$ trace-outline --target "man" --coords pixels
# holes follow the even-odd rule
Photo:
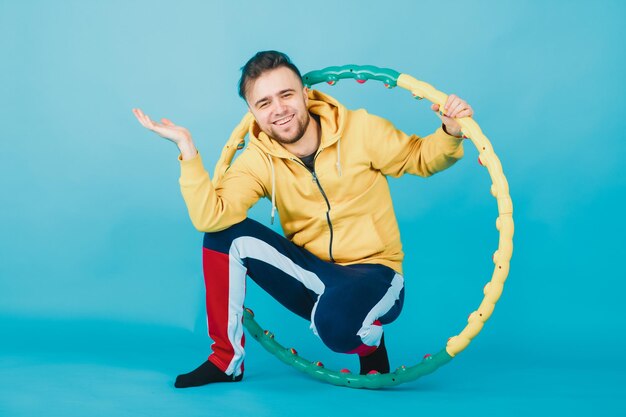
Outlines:
[[[395,320],[401,311],[404,297],[402,270],[403,253],[386,177],[407,173],[429,176],[450,166],[463,155],[459,124],[453,119],[471,116],[474,112],[465,101],[451,94],[445,105],[442,128],[426,137],[409,136],[393,127],[389,121],[369,114],[364,110],[350,111],[331,97],[303,86],[300,73],[285,54],[273,50],[256,53],[242,69],[239,91],[254,118],[245,118],[238,128],[249,133],[249,146],[213,185],[188,130],[164,118],[161,123],[153,121],[139,109],[132,110],[143,126],[174,142],[180,150],[181,188],[194,227],[204,232],[203,261],[209,334],[214,342],[209,359],[192,372],[177,376],[175,386],[181,388],[217,382],[237,382],[243,378],[244,338],[242,323],[246,275],[250,277],[288,309],[311,322],[311,329],[333,351],[360,355],[360,374],[390,372],[382,326]],[[272,200],[272,220],[277,209],[286,239],[247,217],[247,210],[263,196]]]

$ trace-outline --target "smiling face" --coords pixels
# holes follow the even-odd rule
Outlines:
[[[256,79],[250,83],[246,93],[246,101],[261,130],[281,144],[294,144],[302,138],[309,124],[310,116],[307,107],[308,101],[307,90],[297,75],[290,69],[286,67],[279,67],[263,73]]]

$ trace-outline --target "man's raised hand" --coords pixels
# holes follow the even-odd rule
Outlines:
[[[451,135],[456,136],[461,136],[461,128],[459,123],[453,120],[457,118],[470,117],[473,115],[473,110],[467,102],[454,94],[449,95],[442,111],[443,115],[436,114],[444,124],[447,132]],[[431,109],[436,112],[440,110],[438,104],[432,104]]]
[[[181,153],[183,159],[189,159],[194,157],[198,153],[193,143],[192,137],[188,129],[177,125],[165,118],[161,118],[161,123],[154,121],[140,109],[134,108],[132,111],[139,122],[146,128],[156,133],[162,137],[171,141],[177,145]]]

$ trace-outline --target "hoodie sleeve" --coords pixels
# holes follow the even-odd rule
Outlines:
[[[248,149],[234,161],[217,185],[214,186],[204,166],[200,155],[188,160],[183,160],[179,157],[181,169],[181,175],[179,180],[181,191],[194,227],[198,230],[204,232],[217,232],[242,221],[246,218],[248,209],[267,193],[261,180],[250,168],[249,157],[250,153]]]
[[[367,136],[366,144],[372,163],[372,167],[379,170],[384,174],[397,177],[405,173],[426,177],[450,167],[463,156],[462,139],[449,135],[440,127],[433,134],[423,137],[415,135],[409,135],[395,128],[391,122],[383,118],[367,114],[369,131],[366,132]]]

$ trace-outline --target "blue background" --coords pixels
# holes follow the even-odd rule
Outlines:
[[[626,149],[623,111],[626,7],[619,1],[342,2],[216,1],[0,1],[0,190],[0,416],[176,416],[368,415],[422,413],[429,415],[626,415],[618,394],[626,392],[624,281],[625,181],[619,165]],[[176,374],[195,368],[208,354],[200,257],[201,234],[192,228],[177,185],[179,170],[175,146],[139,126],[130,109],[138,106],[154,118],[166,117],[190,129],[210,171],[230,131],[246,108],[235,92],[240,68],[257,50],[282,49],[305,72],[331,65],[368,64],[396,69],[467,99],[503,165],[515,206],[516,236],[511,272],[496,312],[470,347],[438,372],[409,384],[383,391],[355,391],[322,384],[278,362],[249,339],[245,383],[216,385],[181,391],[171,387]],[[491,277],[491,255],[497,247],[496,209],[487,172],[476,163],[477,151],[466,141],[466,157],[453,168],[428,179],[407,176],[390,182],[406,251],[407,302],[401,318],[386,329],[392,367],[417,363],[425,353],[434,353],[465,326],[465,317],[481,303],[483,286]],[[403,130],[427,135],[439,124],[426,102],[415,102],[404,89],[386,90],[380,84],[343,81],[334,87],[320,87],[352,108],[362,107],[390,119]],[[251,283],[247,297],[261,323],[276,333],[280,342],[332,368],[357,367],[357,358],[327,352],[302,319],[290,315]],[[268,225],[270,206],[263,200],[249,215]]]

